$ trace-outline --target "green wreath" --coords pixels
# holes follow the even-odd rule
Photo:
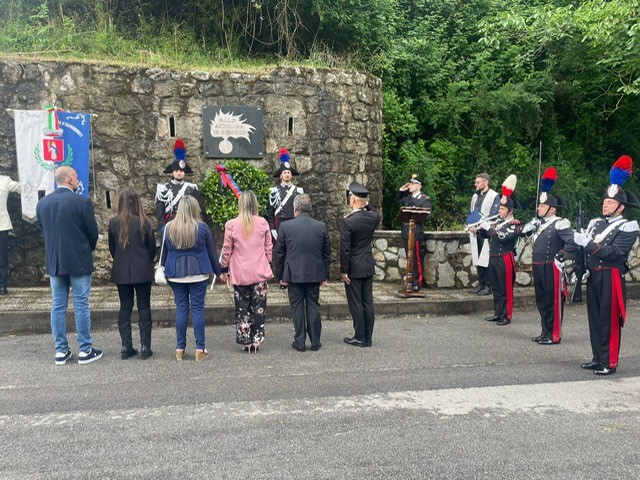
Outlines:
[[[214,169],[209,169],[206,174],[201,186],[202,196],[205,210],[215,224],[223,227],[226,222],[238,215],[238,201],[234,193],[228,188],[222,188],[219,173]],[[220,162],[226,167],[227,171],[235,181],[241,191],[252,190],[257,196],[261,215],[267,216],[269,201],[270,178],[264,171],[242,160],[227,160]]]

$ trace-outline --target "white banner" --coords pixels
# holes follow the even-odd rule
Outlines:
[[[43,162],[41,148],[42,150],[43,129],[47,127],[49,114],[46,110],[33,111],[15,110],[14,115],[17,160],[19,179],[21,190],[22,215],[24,220],[34,223],[36,219],[36,205],[38,201],[38,191],[44,191],[47,195],[55,189],[53,164],[50,166]]]

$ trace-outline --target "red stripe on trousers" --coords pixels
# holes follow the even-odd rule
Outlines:
[[[561,338],[562,301],[563,287],[561,280],[562,278],[562,273],[554,263],[552,266],[554,286],[553,290],[554,294],[554,301],[552,335],[552,341],[556,343],[560,342]]]
[[[505,265],[506,283],[507,309],[507,318],[509,321],[512,319],[513,303],[514,298],[513,293],[513,277],[515,273],[515,257],[513,251],[511,251],[506,254],[503,257]]]
[[[418,269],[418,286],[421,287],[423,282],[423,274],[422,261],[420,249],[419,244],[419,243],[416,239],[415,246],[415,250],[416,254],[414,260],[415,261],[417,261]]]
[[[620,319],[622,319],[622,327],[626,320],[626,310],[623,297],[619,269],[611,269],[611,283],[612,287],[611,296],[611,321],[610,328],[609,351],[609,368],[617,368],[619,355],[620,341]]]

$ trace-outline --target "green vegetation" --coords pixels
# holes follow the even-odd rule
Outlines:
[[[556,166],[560,177],[555,191],[566,198],[570,206],[567,216],[576,217],[578,200],[582,200],[588,216],[598,214],[600,198],[607,184],[609,166],[624,152],[640,162],[640,89],[639,0],[367,0],[186,0],[178,3],[155,0],[4,0],[0,6],[0,52],[11,55],[209,69],[261,69],[285,63],[369,70],[383,79],[385,124],[383,154],[385,226],[390,227],[397,210],[393,192],[415,172],[426,179],[425,190],[434,200],[433,228],[444,229],[461,224],[473,187],[473,177],[482,170],[491,174],[496,190],[509,173],[518,175],[516,194],[525,208],[523,219],[534,215],[539,148],[542,143],[543,167]],[[635,175],[626,186],[640,194],[640,183]]]

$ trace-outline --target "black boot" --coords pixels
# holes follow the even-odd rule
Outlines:
[[[119,313],[118,326],[122,344],[121,351],[121,358],[126,359],[137,354],[138,352],[132,345],[131,322],[130,320],[131,316],[131,312],[121,310]]]
[[[139,326],[141,342],[141,358],[146,359],[153,355],[153,351],[151,349],[151,334],[152,328],[151,309],[139,311]]]

